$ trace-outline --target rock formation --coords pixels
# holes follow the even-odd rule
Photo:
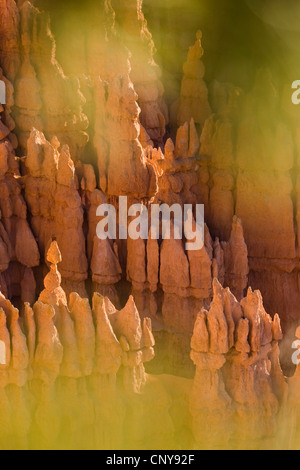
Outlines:
[[[24,181],[25,187],[25,197],[32,215],[31,223],[34,233],[38,240],[40,250],[45,255],[52,241],[56,240],[60,247],[63,257],[61,271],[68,293],[75,288],[80,294],[85,292],[84,282],[87,277],[87,261],[85,251],[85,241],[83,233],[83,208],[76,184],[74,164],[70,155],[69,147],[65,145],[60,148],[60,144],[57,139],[53,139],[51,143],[47,141],[43,133],[33,129],[28,140],[28,155],[25,162],[27,171]]]
[[[114,0],[112,4],[116,12],[116,20],[119,27],[126,46],[131,52],[131,79],[138,97],[138,103],[141,109],[140,120],[141,124],[146,131],[152,141],[157,145],[162,146],[166,130],[166,126],[169,122],[168,113],[168,109],[164,100],[164,88],[160,78],[161,73],[159,68],[154,61],[153,55],[155,47],[142,10],[142,3],[134,0],[125,3],[118,0]]]
[[[155,342],[149,317],[141,320],[132,296],[123,309],[117,310],[108,298],[95,292],[92,303],[73,292],[68,299],[60,284],[61,277],[57,266],[63,261],[58,245],[54,240],[46,254],[50,269],[44,280],[45,289],[32,307],[26,302],[22,315],[1,293],[0,300],[0,340],[6,354],[0,366],[0,393],[2,401],[0,447],[28,449],[125,448],[150,448],[155,441],[154,434],[159,432],[160,448],[180,448],[182,441],[178,439],[180,427],[184,425],[187,448],[256,448],[258,441],[260,448],[285,446],[289,438],[289,431],[280,427],[283,411],[288,412],[285,423],[289,420],[298,400],[296,387],[297,375],[290,379],[285,378],[280,368],[278,342],[283,339],[278,314],[272,319],[265,311],[260,292],[249,289],[246,297],[239,303],[228,288],[224,289],[215,278],[213,285],[213,298],[207,310],[203,308],[197,315],[191,342],[191,358],[196,366],[195,379],[181,379],[174,376],[153,376],[146,374],[144,364],[153,359]],[[151,417],[147,412],[151,405]],[[168,410],[171,402],[173,411]],[[165,423],[162,430],[159,423]],[[167,406],[163,412],[161,406]]]
[[[197,318],[191,344],[192,350],[191,357],[196,366],[196,374],[190,404],[196,441],[205,448],[216,445],[228,447],[231,441],[245,441],[243,447],[253,446],[253,441],[276,435],[276,419],[279,415],[279,406],[286,399],[287,385],[282,372],[278,374],[279,351],[277,345],[282,336],[278,316],[272,321],[271,317],[265,312],[259,291],[253,292],[250,288],[246,296],[239,304],[228,288],[223,290],[221,286],[215,279],[213,300],[208,311],[203,309]]]
[[[14,84],[15,90],[15,104],[14,113],[18,134],[19,144],[23,150],[26,149],[27,140],[33,127],[44,132],[50,140],[54,135],[63,143],[69,145],[74,156],[78,156],[80,149],[87,143],[87,136],[84,132],[88,125],[87,119],[82,111],[83,98],[76,80],[67,78],[55,58],[55,43],[50,31],[47,16],[34,7],[30,2],[26,1],[18,9],[13,0],[6,2],[6,12],[1,16],[4,26],[2,30],[2,44],[7,44],[1,55],[4,72]],[[13,12],[6,22],[6,18],[8,10]]]
[[[39,433],[40,445],[35,440],[33,445],[50,447],[58,445],[60,433],[64,436],[65,420],[92,425],[93,413],[85,418],[83,410],[94,410],[99,417],[95,422],[95,437],[89,432],[86,439],[81,431],[71,439],[70,446],[76,446],[76,439],[84,438],[86,447],[98,439],[98,445],[104,446],[108,438],[112,449],[116,442],[113,435],[115,423],[107,421],[108,429],[106,427],[105,409],[108,403],[111,412],[120,399],[125,400],[125,396],[141,392],[147,381],[147,377],[143,364],[154,357],[154,341],[150,320],[146,318],[141,321],[132,296],[122,310],[117,311],[109,299],[95,293],[92,309],[87,299],[83,299],[76,293],[72,293],[68,301],[65,293],[60,285],[61,277],[56,265],[63,261],[56,241],[52,243],[46,256],[51,270],[44,279],[45,288],[37,302],[32,306],[25,304],[24,316],[20,317],[17,309],[1,294],[0,301],[0,338],[5,347],[5,364],[0,366],[0,379],[1,397],[11,402],[1,418],[2,427],[7,413],[16,414],[7,429],[1,429],[0,445],[2,449],[13,438],[9,447],[31,447],[31,437],[36,439]],[[118,392],[116,377],[121,376],[124,396],[114,397]],[[87,396],[91,381],[94,398]],[[12,384],[17,385],[11,396],[9,390]],[[104,438],[103,433],[110,433],[109,428],[113,434]],[[70,399],[69,392],[73,397],[69,403],[64,401]],[[75,410],[81,400],[81,405]]]
[[[250,284],[260,288],[271,311],[275,312],[280,304],[284,326],[286,326],[284,313],[289,301],[292,311],[297,294],[283,306],[282,301],[273,296],[270,298],[268,293],[274,290],[273,285],[294,284],[297,270],[297,245],[296,241],[297,227],[294,217],[295,206],[293,192],[295,173],[293,135],[284,119],[279,116],[274,117],[278,106],[278,95],[268,72],[261,72],[258,76],[253,91],[244,98],[238,89],[216,85],[214,89],[215,96],[219,97],[222,92],[225,98],[220,110],[206,121],[201,137],[200,153],[209,156],[208,167],[211,183],[209,183],[208,222],[213,234],[228,239],[232,217],[235,213],[243,222],[244,232],[249,254],[250,266]]]
[[[75,8],[54,0],[0,0],[0,79],[6,91],[6,102],[0,108],[0,449],[63,448],[134,449],[157,448],[278,448],[297,447],[299,406],[298,367],[294,375],[290,357],[289,337],[299,323],[299,115],[285,103],[286,86],[275,70],[261,69],[236,85],[223,80],[224,73],[213,75],[210,45],[197,29],[186,32],[182,19],[172,22],[178,6],[164,16],[175,32],[163,32],[159,47],[186,49],[182,76],[170,76],[155,63],[155,46],[140,0],[89,0]],[[127,196],[128,205],[139,204],[148,211],[149,223],[154,205],[170,205],[170,237],[163,237],[163,222],[143,238],[98,239],[99,205],[112,204],[117,216],[116,234],[127,226],[120,219],[119,196]],[[187,217],[193,231],[176,236],[175,212],[189,205]],[[196,225],[199,203],[204,205],[203,234]],[[182,67],[181,50],[174,60],[174,71]],[[198,237],[202,243],[195,251],[187,248]],[[196,32],[196,42],[188,49],[188,43]],[[281,364],[287,365],[288,378],[283,374]],[[158,10],[150,19],[158,21]]]
[[[106,198],[103,192],[97,188],[96,177],[92,165],[79,163],[76,167],[76,173],[78,177],[81,190],[81,196],[87,219],[87,229],[85,234],[87,242],[87,255],[88,261],[92,274],[92,279],[94,286],[94,290],[110,298],[115,304],[119,304],[118,295],[115,286],[121,279],[122,271],[120,264],[118,253],[118,247],[115,241],[107,239],[103,240],[99,239],[96,234],[98,219],[96,214],[98,206],[107,203]]]
[[[208,92],[207,87],[203,79],[205,74],[205,67],[201,59],[204,53],[201,42],[202,38],[202,32],[199,30],[196,35],[196,41],[194,45],[190,47],[187,58],[187,60],[183,67],[184,76],[182,80],[179,103],[174,107],[177,112],[177,121],[178,127],[193,118],[196,124],[202,128],[206,120],[211,115],[211,110],[208,98]]]
[[[40,257],[37,245],[28,222],[28,214],[23,195],[18,161],[15,154],[15,149],[18,145],[16,137],[12,132],[15,128],[15,124],[11,116],[11,110],[14,104],[12,84],[7,80],[2,73],[0,75],[5,84],[6,98],[6,107],[0,106],[0,157],[1,161],[0,174],[0,248],[1,252],[0,261],[0,279],[1,291],[10,298],[19,297],[24,302],[31,302],[35,300],[36,291],[36,284],[32,268],[39,265]]]

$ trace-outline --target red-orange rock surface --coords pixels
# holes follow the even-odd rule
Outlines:
[[[212,79],[211,62],[206,75],[202,32],[198,31],[183,66],[183,76],[162,83],[161,71],[155,62],[155,46],[144,15],[142,1],[90,0],[76,8],[44,0],[28,1],[0,0],[0,79],[6,87],[6,104],[0,104],[0,402],[0,448],[79,448],[175,448],[278,447],[297,446],[299,394],[297,390],[299,370],[288,380],[281,371],[279,342],[284,338],[282,350],[289,357],[289,337],[284,334],[299,324],[299,117],[284,101],[286,90],[266,69],[260,71],[247,89]],[[193,205],[192,225],[195,229],[195,204],[205,204],[203,246],[193,251],[187,249],[190,235],[152,238],[150,227],[148,239],[100,240],[97,236],[97,207],[103,203],[112,204],[119,217],[119,196],[128,196],[128,205],[141,203],[150,215],[153,204]],[[164,87],[171,97],[175,80],[181,89],[174,104],[165,102]]]
[[[226,448],[231,447],[254,448],[259,439],[261,445],[286,446],[290,435],[281,425],[282,413],[286,413],[284,424],[288,423],[299,396],[296,387],[298,374],[287,380],[280,369],[278,343],[282,338],[279,316],[272,319],[265,311],[260,292],[249,289],[246,297],[240,302],[215,279],[213,283],[213,299],[207,310],[203,308],[197,315],[191,342],[191,358],[197,367],[194,379],[181,379],[170,376],[153,376],[146,374],[144,364],[153,358],[155,342],[149,317],[141,320],[132,296],[123,309],[117,310],[109,299],[95,293],[92,304],[73,292],[68,300],[60,284],[61,279],[57,266],[63,261],[57,243],[53,241],[46,255],[50,270],[44,279],[45,289],[33,307],[26,303],[23,316],[1,293],[0,300],[0,340],[6,354],[0,365],[0,393],[2,402],[0,447],[41,448],[108,448],[134,446],[150,447],[157,440],[151,435],[158,432],[162,448],[178,445],[176,434],[185,426],[187,446],[199,448]],[[71,436],[66,431],[66,422],[75,427]],[[146,409],[151,406],[151,418]],[[171,402],[173,413],[168,410]],[[136,425],[141,430],[136,433]]]

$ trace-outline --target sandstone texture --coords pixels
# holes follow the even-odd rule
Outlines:
[[[299,367],[291,362],[293,334],[300,323],[299,114],[288,104],[289,94],[276,67],[263,68],[245,64],[247,79],[237,72],[237,84],[225,66],[221,47],[217,54],[210,43],[209,20],[203,11],[204,34],[196,5],[186,4],[186,16],[182,14],[182,0],[166,1],[164,7],[148,0],[89,0],[73,8],[68,2],[0,0],[0,80],[5,89],[5,103],[0,104],[0,433],[0,449],[211,449],[236,449],[299,448]],[[154,234],[149,226],[145,237],[127,238],[118,235],[134,221],[131,213],[124,222],[120,198],[127,196],[127,207],[139,203],[141,213],[163,205],[170,207],[170,237],[164,237],[162,221]],[[97,236],[98,208],[103,204],[111,205],[116,215],[116,237],[101,239]],[[191,205],[187,216],[192,230],[176,237],[175,211]],[[197,226],[197,205],[204,205],[203,234]],[[187,249],[199,236],[202,243],[196,250]],[[152,37],[150,24],[160,31],[160,36]]]
[[[185,430],[185,442],[188,448],[267,448],[271,442],[274,447],[288,445],[290,437],[288,432],[280,427],[282,418],[287,425],[298,399],[296,389],[298,372],[289,380],[283,375],[279,361],[279,343],[283,338],[278,314],[272,319],[265,310],[260,292],[249,289],[246,296],[239,302],[228,288],[224,289],[216,278],[213,282],[213,298],[208,311],[203,307],[197,315],[191,340],[191,358],[196,367],[195,378],[183,379],[173,376],[152,376],[146,373],[144,365],[153,359],[155,342],[150,318],[141,319],[132,295],[122,310],[117,310],[108,297],[94,293],[91,306],[87,299],[74,292],[68,298],[61,286],[61,276],[57,266],[63,261],[58,245],[55,240],[50,246],[46,257],[49,267],[39,299],[32,305],[25,303],[20,312],[1,293],[0,300],[0,340],[5,356],[0,366],[0,391],[2,402],[0,447],[4,448],[37,449],[67,449],[118,448],[145,449],[156,443],[159,449],[178,448],[182,445],[178,436]],[[282,414],[288,410],[288,417]]]

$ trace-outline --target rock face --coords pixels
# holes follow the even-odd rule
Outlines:
[[[131,71],[132,65],[129,61],[128,51],[116,36],[117,25],[114,24],[112,10],[104,10],[99,26],[102,30],[99,37],[103,36],[103,26],[108,20],[111,27],[104,30],[110,41],[107,45],[104,41],[94,43],[96,36],[91,36],[92,46],[99,50],[100,57],[97,62],[88,62],[88,66],[91,72],[92,87],[96,104],[92,120],[94,124],[94,136],[93,141],[98,161],[100,189],[110,196],[128,195],[135,199],[152,198],[156,191],[156,177],[153,167],[146,159],[139,138],[141,130],[141,121],[145,125],[150,133],[150,126],[153,127],[152,137],[157,130],[157,139],[161,140],[165,127],[165,119],[160,111],[156,100],[150,102],[150,109],[147,108],[147,101],[144,105],[144,120],[149,120],[149,124],[139,119],[141,109],[138,104],[138,95],[133,85]],[[107,57],[111,54],[112,50],[118,50],[119,58],[118,62],[112,63],[107,61]],[[142,99],[147,100],[147,87],[158,86],[154,77],[146,86],[144,98]],[[130,14],[130,4],[126,13]],[[161,125],[157,116],[161,116]],[[127,36],[124,31],[125,41]]]
[[[77,283],[77,292],[85,293],[84,281],[87,277],[87,261],[85,253],[85,239],[83,233],[83,210],[81,200],[76,185],[74,164],[70,156],[69,146],[65,145],[60,148],[60,144],[55,138],[50,144],[42,133],[33,128],[28,143],[28,155],[26,161],[27,173],[25,177],[25,197],[32,215],[31,223],[34,233],[38,240],[41,252],[45,254],[52,240],[56,240],[61,248],[63,259],[61,267],[61,274],[66,283],[67,290],[70,291],[69,284],[73,290]]]
[[[195,44],[191,47],[189,49],[187,60],[183,67],[184,76],[181,85],[180,97],[179,102],[175,107],[175,110],[177,107],[177,123],[179,126],[193,118],[201,128],[211,113],[210,105],[208,99],[208,89],[203,79],[205,74],[205,68],[202,59],[204,52],[201,41],[202,39],[202,32],[198,30]]]
[[[208,311],[203,309],[197,318],[191,343],[192,350],[191,357],[196,366],[196,374],[193,386],[190,405],[193,421],[193,428],[198,445],[204,448],[217,445],[228,447],[230,440],[245,440],[244,447],[255,440],[274,435],[279,412],[279,406],[286,397],[287,383],[282,373],[278,372],[279,355],[278,340],[282,336],[277,317],[274,322],[264,309],[260,292],[249,289],[246,297],[239,303],[228,289],[223,289],[215,279],[213,300]]]
[[[0,230],[0,281],[1,291],[10,298],[19,297],[25,302],[33,302],[36,295],[36,284],[32,269],[40,264],[40,257],[36,241],[29,225],[27,207],[22,192],[22,187],[18,162],[15,153],[17,145],[17,140],[13,132],[15,124],[11,116],[11,109],[14,103],[13,98],[13,88],[11,83],[5,78],[1,71],[0,76],[5,85],[6,101],[5,109],[1,104],[0,107]]]
[[[147,23],[142,10],[142,2],[137,2],[134,0],[128,1],[125,5],[123,1],[118,0],[111,2],[116,12],[116,18],[117,26],[120,30],[120,34],[124,39],[124,43],[131,52],[131,78],[138,97],[138,103],[141,109],[140,120],[141,124],[149,136],[156,146],[163,146],[166,129],[166,125],[169,123],[168,110],[164,100],[164,88],[160,78],[161,73],[159,68],[154,61],[153,54],[155,46],[153,42],[151,34],[147,27]]]
[[[34,445],[50,448],[58,445],[59,436],[64,434],[65,420],[72,420],[75,424],[92,425],[93,413],[84,419],[84,411],[93,411],[99,416],[95,420],[95,430],[84,438],[84,432],[72,437],[70,443],[65,435],[63,445],[76,446],[76,439],[84,439],[83,446],[93,446],[92,442],[101,447],[107,445],[112,448],[123,437],[118,420],[105,418],[105,410],[108,405],[112,413],[115,406],[119,409],[122,402],[125,406],[125,396],[129,399],[142,391],[148,380],[143,364],[154,357],[154,341],[150,320],[145,318],[142,322],[131,296],[122,311],[116,310],[109,300],[97,294],[94,295],[92,309],[87,299],[83,299],[76,293],[71,294],[69,301],[60,285],[61,279],[57,266],[62,260],[57,243],[53,242],[48,250],[47,261],[50,265],[50,271],[44,279],[45,288],[39,299],[32,307],[27,303],[21,319],[18,310],[1,294],[0,301],[0,339],[5,348],[5,362],[0,367],[0,383],[1,395],[9,405],[1,416],[1,446],[31,448],[30,440],[35,438]],[[15,416],[5,432],[3,428],[8,412]],[[116,382],[118,376],[122,380],[121,395]],[[8,392],[13,383],[16,387],[12,395]],[[93,392],[89,399],[88,392],[90,382]],[[125,410],[121,407],[121,421]],[[31,390],[28,395],[27,385]]]
[[[115,304],[119,303],[118,295],[115,286],[121,279],[122,275],[122,270],[120,263],[118,252],[118,247],[115,241],[107,239],[103,240],[99,239],[96,235],[96,230],[98,222],[97,211],[99,205],[107,203],[106,197],[102,191],[97,188],[96,177],[92,165],[78,163],[76,167],[76,173],[79,180],[81,191],[81,197],[87,220],[86,238],[87,242],[87,255],[88,261],[92,274],[92,278],[94,290],[111,299]]]
[[[200,139],[200,153],[209,157],[206,161],[209,177],[206,187],[209,191],[207,221],[213,235],[228,240],[233,214],[237,215],[243,222],[245,240],[248,248],[250,271],[249,280],[251,285],[260,289],[270,311],[274,314],[280,307],[284,329],[288,329],[288,321],[295,320],[298,298],[297,287],[292,295],[288,292],[295,284],[298,274],[297,262],[298,256],[297,221],[294,216],[297,212],[296,187],[297,173],[295,135],[293,128],[284,118],[284,111],[280,109],[279,97],[269,71],[261,71],[257,76],[253,89],[246,95],[237,87],[215,83],[212,92],[216,112],[206,120]],[[279,286],[284,286],[283,291]]]
[[[292,193],[297,192],[296,182],[298,172],[295,161],[297,150],[294,144],[293,130],[280,115],[272,119],[273,112],[278,106],[278,92],[274,87],[270,75],[266,73],[257,75],[257,81],[251,94],[247,97],[245,109],[239,128],[237,154],[238,164],[240,168],[237,181],[237,213],[242,219],[244,224],[246,241],[252,261],[250,265],[250,278],[253,285],[262,284],[261,290],[273,313],[283,301],[275,297],[271,300],[265,292],[270,290],[270,285],[288,284],[292,289],[297,275],[298,242],[297,241],[298,227],[294,214],[297,209],[297,204]],[[282,310],[282,316],[286,327],[286,310],[294,311],[297,294],[290,296],[285,290],[284,299],[285,306]],[[249,203],[246,191],[257,194],[253,200],[253,204],[258,208],[255,212],[257,219],[257,231],[252,229],[250,219],[253,215],[253,205]],[[249,163],[249,151],[257,156]],[[268,92],[262,100],[262,89],[267,88]],[[247,145],[251,140],[254,147],[251,151]],[[254,189],[259,185],[261,196]],[[289,312],[288,317],[290,322],[293,316]],[[282,271],[277,275],[278,269]]]
[[[81,148],[87,143],[87,136],[84,132],[88,125],[88,120],[81,110],[84,99],[79,89],[79,84],[73,79],[67,79],[55,58],[55,43],[50,31],[47,16],[34,7],[30,2],[26,1],[18,8],[13,0],[9,0],[4,8],[5,12],[0,16],[4,26],[2,29],[2,44],[7,45],[1,52],[1,58],[4,72],[13,83],[15,88],[15,104],[14,113],[18,134],[19,143],[24,151],[26,148],[27,140],[33,127],[45,133],[48,138],[55,136],[63,143],[69,145],[74,156],[78,155]]]
[[[256,448],[297,446],[298,426],[298,371],[288,380],[281,371],[279,342],[283,339],[281,325],[286,332],[299,323],[299,116],[282,101],[283,87],[267,70],[261,70],[246,92],[234,84],[211,80],[212,70],[205,74],[204,38],[199,30],[183,66],[183,76],[178,77],[179,92],[174,103],[165,103],[164,86],[168,87],[167,96],[175,95],[170,81],[161,82],[161,72],[154,60],[154,43],[139,0],[88,0],[75,8],[54,0],[19,1],[1,0],[0,5],[0,80],[5,85],[6,104],[0,106],[0,401],[0,448],[181,448]],[[158,205],[170,205],[170,236],[149,229],[148,237],[102,240],[97,236],[98,206],[108,203],[115,210],[117,235],[133,221],[122,222],[119,196],[127,196],[128,205],[141,204],[149,213]],[[191,206],[187,216],[191,230],[176,238],[175,211]],[[203,233],[196,227],[198,204],[204,204]],[[187,248],[198,237],[202,243],[195,251]],[[289,356],[288,336],[281,350]],[[186,42],[181,34],[174,44]]]
[[[129,67],[121,76],[117,71],[109,85],[98,77],[96,87],[95,94],[99,107],[96,111],[96,119],[97,128],[95,132],[94,143],[98,157],[99,176],[101,189],[110,196],[128,195],[136,199],[144,199],[153,197],[157,188],[156,176],[153,166],[147,161],[139,139],[140,130],[139,117],[140,109],[137,103],[137,96],[129,77]]]
[[[197,367],[194,380],[165,376],[152,377],[146,374],[144,364],[153,359],[155,342],[150,318],[141,319],[132,295],[123,309],[117,310],[108,298],[95,293],[91,305],[88,300],[73,292],[68,299],[61,286],[61,277],[57,266],[63,261],[56,241],[50,245],[46,259],[51,269],[44,279],[45,289],[32,307],[26,302],[21,314],[4,296],[0,294],[0,340],[2,348],[0,371],[0,394],[2,401],[0,447],[29,449],[86,448],[150,448],[159,438],[161,447],[181,448],[182,440],[177,438],[182,426],[185,430],[186,448],[249,448],[273,446],[285,446],[290,439],[289,433],[280,428],[281,413],[288,410],[287,423],[299,396],[296,390],[297,373],[292,379],[285,379],[280,367],[278,343],[282,338],[279,316],[272,319],[265,311],[260,292],[249,289],[246,297],[239,303],[228,288],[224,289],[215,278],[213,285],[213,298],[208,310],[203,308],[197,316],[191,341],[191,358]],[[168,410],[171,403],[173,411]]]

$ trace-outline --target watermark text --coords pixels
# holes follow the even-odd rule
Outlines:
[[[0,103],[1,105],[5,105],[6,103],[6,86],[4,81],[2,80],[0,80]]]
[[[292,103],[295,105],[299,105],[300,103],[300,80],[297,80],[292,83],[292,89],[296,90],[292,95]]]
[[[128,237],[133,240],[144,239],[142,240],[153,239],[166,239],[185,240],[185,246],[186,250],[201,250],[204,245],[204,205],[198,204],[193,208],[193,204],[185,204],[183,207],[179,204],[174,204],[170,206],[166,204],[151,204],[148,209],[144,204],[133,204],[128,209],[127,200],[127,196],[119,196],[119,216],[117,222],[117,212],[114,206],[110,204],[101,204],[97,209],[96,215],[102,218],[97,225],[96,231],[98,238],[102,240],[109,239],[115,240],[118,238],[125,241]]]

